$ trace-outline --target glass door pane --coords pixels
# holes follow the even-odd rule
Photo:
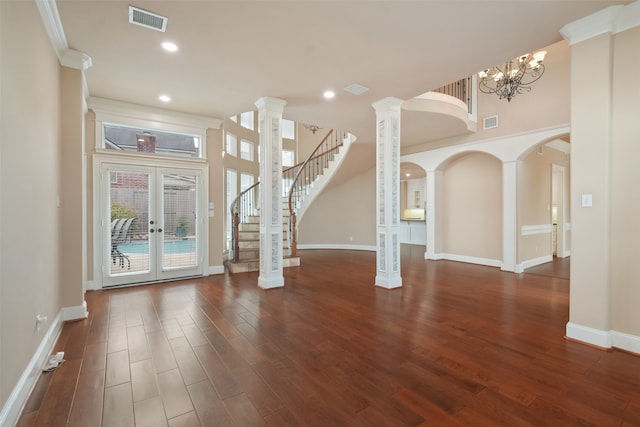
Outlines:
[[[198,175],[186,173],[170,173],[166,172],[161,175],[163,194],[163,209],[164,229],[162,233],[162,244],[159,250],[162,262],[162,268],[164,272],[177,269],[193,268],[198,266],[197,241],[198,232],[197,211],[197,192]]]
[[[109,180],[109,206],[110,230],[108,247],[110,260],[108,273],[110,277],[135,275],[149,273],[151,266],[149,233],[150,189],[150,183],[151,177],[149,172],[128,170],[109,169],[107,173]]]

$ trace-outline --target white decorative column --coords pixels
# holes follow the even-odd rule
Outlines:
[[[517,220],[517,161],[507,161],[503,163],[502,179],[503,185],[503,192],[502,196],[503,204],[503,226],[502,233],[503,237],[502,252],[502,263],[501,270],[505,271],[516,272]]]
[[[264,97],[255,102],[259,115],[260,172],[260,265],[258,282],[259,288],[268,289],[284,286],[283,267],[283,246],[282,187],[282,170],[281,159],[282,145],[281,126],[283,110],[287,102],[274,98]]]
[[[400,229],[400,114],[402,100],[395,98],[385,98],[372,104],[376,112],[376,206],[377,248],[375,285],[389,289],[397,288],[402,286],[402,279],[400,273],[400,241],[399,237]]]
[[[437,170],[435,171],[427,171],[426,184],[426,210],[425,214],[426,224],[426,251],[424,255],[425,259],[437,260],[441,258],[441,245],[440,230],[442,227],[437,227],[437,222],[441,220],[441,193],[440,189],[442,182],[442,172]]]

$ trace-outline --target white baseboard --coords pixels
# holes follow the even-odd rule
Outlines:
[[[47,331],[17,383],[11,393],[0,413],[0,426],[14,426],[18,420],[30,394],[35,386],[44,365],[49,358],[62,329],[63,321],[63,309],[58,314]]]
[[[566,335],[568,338],[583,342],[604,348],[612,348],[612,339],[610,331],[604,331],[570,322],[568,322],[566,326]]]
[[[441,253],[439,254],[435,254],[433,259],[438,260],[443,259],[453,261],[469,263],[473,264],[484,265],[494,267],[502,267],[502,260],[488,259],[484,258],[467,256],[454,254]]]
[[[604,331],[568,322],[566,326],[566,336],[572,339],[604,348],[611,348],[613,347],[637,354],[640,354],[640,337],[633,335],[613,330],[608,331]]]
[[[612,339],[612,346],[621,349],[628,351],[633,353],[640,354],[640,337],[633,335],[620,332],[616,331],[611,331]]]
[[[87,318],[88,314],[86,301],[83,301],[82,305],[62,308],[61,313],[62,320],[63,322],[67,321],[83,319]]]
[[[224,265],[220,265],[218,266],[209,266],[208,268],[207,275],[214,275],[223,274],[225,273],[225,269]]]
[[[546,255],[544,256],[527,260],[521,263],[516,265],[516,273],[522,273],[525,269],[553,261],[553,255]]]
[[[297,249],[303,250],[306,249],[325,249],[348,250],[355,250],[372,251],[376,251],[376,245],[371,246],[367,245],[357,245],[335,244],[298,244]]]

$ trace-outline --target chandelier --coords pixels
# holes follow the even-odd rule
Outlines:
[[[547,52],[545,51],[539,51],[532,54],[529,53],[508,61],[501,65],[479,72],[479,89],[483,92],[489,94],[496,93],[500,99],[506,98],[509,103],[515,95],[531,91],[531,85],[543,75],[545,68],[542,62]]]
[[[303,126],[308,129],[314,134],[319,130],[323,128],[319,126],[314,124],[309,124],[303,123]]]

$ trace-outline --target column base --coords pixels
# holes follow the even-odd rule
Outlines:
[[[271,277],[267,278],[267,277],[260,276],[258,279],[258,286],[262,289],[270,289],[284,287],[284,276]]]
[[[402,287],[402,278],[400,277],[394,278],[390,278],[378,276],[376,276],[375,281],[375,286],[381,287],[387,289],[393,289],[397,288]]]

